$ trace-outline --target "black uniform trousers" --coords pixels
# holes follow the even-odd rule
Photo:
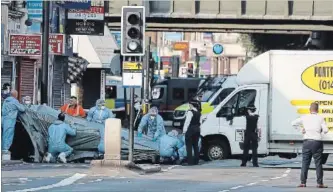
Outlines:
[[[248,160],[249,153],[250,147],[252,151],[252,162],[254,166],[257,166],[258,164],[258,155],[257,151],[258,147],[258,137],[257,133],[253,132],[247,133],[245,131],[244,145],[243,152],[242,165],[246,165],[246,164]]]
[[[197,165],[199,162],[199,148],[198,144],[200,136],[200,131],[195,129],[196,128],[189,127],[189,128],[185,134],[185,141],[187,156],[187,161],[189,165]],[[194,152],[194,157],[192,154],[192,148]]]
[[[308,170],[311,163],[312,157],[314,158],[316,169],[317,180],[317,184],[322,185],[323,183],[323,174],[322,159],[323,147],[323,143],[322,141],[310,140],[304,140],[303,142],[302,155],[302,161],[301,178],[301,182],[302,184],[306,184],[308,174]]]

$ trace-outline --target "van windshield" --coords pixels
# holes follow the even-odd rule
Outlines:
[[[204,102],[208,102],[213,95],[217,92],[218,88],[213,88],[209,90],[204,90],[202,93],[198,93],[198,95],[202,95],[202,97],[201,101]]]
[[[197,91],[196,97],[200,97],[201,95],[201,101],[204,102],[208,102],[215,94],[221,87],[224,82],[226,81],[227,77],[223,76],[225,77],[216,77],[207,79],[199,88],[198,93]]]

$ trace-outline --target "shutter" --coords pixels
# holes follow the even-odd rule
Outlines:
[[[18,81],[19,87],[19,98],[21,101],[21,98],[25,96],[29,96],[32,98],[34,98],[34,66],[35,60],[30,59],[22,58],[20,63],[19,76],[19,83]]]
[[[63,99],[62,94],[63,80],[63,76],[62,69],[63,71],[63,66],[60,60],[56,59],[55,60],[54,64],[53,77],[53,92],[52,96],[53,102],[53,107],[57,109],[61,107],[63,103],[62,100]]]
[[[66,75],[68,74],[68,66],[65,64],[69,61],[64,57],[56,57],[54,64],[53,79],[53,107],[57,109],[61,107],[64,103],[68,101],[70,97],[70,84],[66,81],[67,79]]]
[[[1,88],[5,82],[6,83],[13,84],[11,83],[12,81],[12,76],[13,64],[12,62],[4,61],[3,63],[3,67],[1,69]]]

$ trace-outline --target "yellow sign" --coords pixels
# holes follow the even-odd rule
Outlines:
[[[138,62],[123,62],[123,70],[141,70],[142,68],[142,63]]]
[[[332,124],[333,127],[333,117],[327,117],[326,119],[325,117],[325,122],[328,123]]]
[[[329,109],[329,108],[325,109],[319,109],[318,113],[321,114],[333,114],[333,108]],[[300,114],[309,114],[310,112],[310,110],[305,108],[300,108],[296,111]]]
[[[311,103],[315,102],[319,104],[321,106],[333,106],[333,100],[325,100],[327,101],[323,100],[292,100],[291,103],[294,106],[310,106],[311,104]]]
[[[319,63],[313,65],[309,67],[302,73],[301,78],[304,85],[313,90],[318,92],[330,95],[333,95],[333,60],[329,61],[326,61]]]

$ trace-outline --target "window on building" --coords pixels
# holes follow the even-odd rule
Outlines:
[[[161,0],[157,0],[153,1],[150,1],[149,4],[150,13],[169,13],[170,11],[170,4],[171,6],[170,0],[166,0],[160,1]]]
[[[172,99],[175,100],[184,100],[185,98],[184,93],[184,89],[182,88],[173,88],[172,92],[173,90],[172,96],[173,94]]]

